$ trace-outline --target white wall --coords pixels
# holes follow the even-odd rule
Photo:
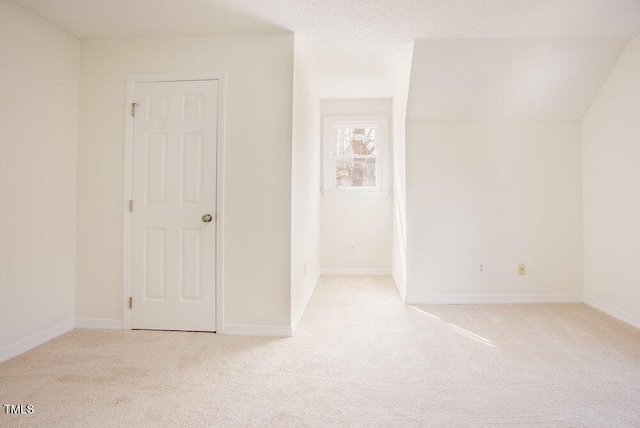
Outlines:
[[[546,300],[580,300],[582,291],[582,234],[581,135],[580,122],[456,121],[410,121],[407,125],[407,229],[411,231],[407,236],[407,302],[525,301],[529,299]],[[524,276],[517,276],[517,263],[527,263],[528,273]],[[488,271],[482,275],[477,273],[478,263],[486,263]]]
[[[584,227],[585,250],[584,255],[585,301],[640,328],[640,282],[636,269],[640,262],[640,37],[630,41],[583,121]]]
[[[321,197],[321,265],[323,270],[327,272],[348,270],[379,269],[391,270],[392,262],[392,192],[385,198],[365,198]],[[389,129],[392,130],[392,99],[344,99],[342,100],[321,100],[321,115],[387,115],[389,119]],[[390,158],[393,148],[393,135],[388,135]],[[350,253],[349,248],[351,244],[355,246],[355,254]],[[390,176],[389,185],[394,180]]]
[[[320,137],[320,101],[316,94],[303,58],[296,43],[294,58],[293,127],[292,165],[291,238],[291,314],[293,327],[297,326],[319,278],[320,270],[320,191],[320,156],[321,152]]]
[[[0,331],[0,360],[7,358],[31,344],[73,327],[75,260],[76,158],[80,43],[74,38],[9,1],[0,1],[0,201]]]
[[[392,212],[393,225],[392,242],[392,272],[394,281],[403,300],[406,298],[406,152],[406,117],[411,75],[413,51],[413,43],[408,46],[403,54],[404,60],[396,64],[402,72],[398,73],[392,104],[393,114],[393,179]]]
[[[253,35],[140,38],[89,40],[82,42],[81,108],[78,171],[78,206],[77,317],[120,320],[122,316],[122,233],[125,79],[128,74],[138,73],[215,70],[227,70],[225,201],[224,283],[225,303],[224,309],[225,325],[290,326],[291,244],[291,172],[293,61],[293,35],[289,33]]]

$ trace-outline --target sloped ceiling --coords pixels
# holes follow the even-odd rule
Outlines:
[[[393,95],[395,83],[409,65],[404,59],[414,40],[431,39],[525,39],[580,38],[628,39],[640,33],[640,0],[634,0],[363,0],[60,0],[13,0],[17,3],[79,38],[98,38],[152,36],[174,36],[254,32],[295,31],[297,54],[303,54],[322,98],[370,97],[387,97]],[[579,69],[578,64],[569,65],[569,69]]]
[[[511,120],[578,120],[583,117],[626,44],[627,40],[605,39],[556,39],[552,40],[481,40],[417,41],[414,48],[407,116],[411,119],[450,120],[479,120],[488,119]]]

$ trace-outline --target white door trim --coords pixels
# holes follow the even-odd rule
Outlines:
[[[126,81],[125,116],[124,173],[123,186],[123,292],[122,297],[123,319],[122,330],[131,330],[131,316],[129,306],[129,298],[131,294],[131,213],[129,209],[129,202],[132,198],[133,170],[133,118],[131,114],[131,106],[134,101],[134,90],[137,83],[209,80],[219,80],[218,103],[217,164],[217,177],[216,200],[217,207],[216,240],[216,333],[224,335],[224,273],[223,269],[224,227],[224,164],[226,92],[226,72],[211,71],[207,72],[192,72],[137,74],[128,75]]]

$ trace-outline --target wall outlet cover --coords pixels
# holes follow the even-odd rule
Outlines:
[[[518,275],[526,275],[526,264],[524,263],[520,263],[518,266]]]

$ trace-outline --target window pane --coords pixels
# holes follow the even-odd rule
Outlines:
[[[376,158],[336,158],[336,187],[376,187]]]
[[[376,128],[336,128],[336,154],[340,156],[365,155],[376,155]]]

